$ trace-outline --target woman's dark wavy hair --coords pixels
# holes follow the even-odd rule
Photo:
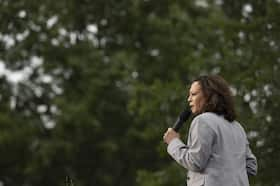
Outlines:
[[[202,109],[202,113],[205,112],[213,112],[219,115],[223,115],[225,119],[226,119],[231,122],[235,120],[236,118],[236,114],[234,106],[233,97],[227,82],[221,77],[217,75],[209,75],[207,76],[201,76],[192,81],[195,82],[199,82],[200,85],[202,89],[203,94],[205,97],[205,104]]]

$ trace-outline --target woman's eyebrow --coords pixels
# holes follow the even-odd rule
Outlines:
[[[192,91],[192,93],[190,90],[189,95],[194,94],[198,93],[196,91]]]

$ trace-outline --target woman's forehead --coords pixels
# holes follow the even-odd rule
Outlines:
[[[201,86],[199,82],[197,81],[196,81],[192,83],[190,88],[189,91],[197,91],[201,89]]]

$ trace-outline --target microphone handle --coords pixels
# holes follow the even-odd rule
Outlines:
[[[191,113],[191,111],[189,110],[184,110],[177,119],[175,123],[172,128],[173,128],[174,131],[178,132],[183,125],[186,120],[190,117]]]
[[[178,132],[181,127],[182,127],[183,123],[180,119],[179,117],[175,123],[172,128],[173,128],[174,131]]]

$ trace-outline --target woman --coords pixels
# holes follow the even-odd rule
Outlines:
[[[179,135],[171,127],[166,131],[163,138],[168,145],[167,148],[168,153],[182,166],[188,170],[187,183],[188,186],[249,186],[248,175],[256,175],[257,171],[257,162],[256,158],[252,153],[250,149],[246,134],[242,126],[237,122],[233,102],[233,98],[228,85],[224,79],[216,75],[210,75],[208,76],[202,76],[193,81],[189,91],[189,95],[188,100],[191,111],[195,116],[190,126],[187,144],[185,144],[180,140]]]

